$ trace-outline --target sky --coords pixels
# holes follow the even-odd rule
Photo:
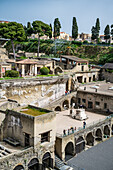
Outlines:
[[[71,35],[72,33],[72,21],[73,17],[76,17],[78,26],[78,32],[81,33],[91,33],[91,30],[92,26],[95,26],[96,20],[98,17],[100,21],[100,34],[103,34],[106,26],[108,23],[111,27],[111,24],[113,24],[113,0],[0,0],[0,20],[13,21],[15,21],[24,24],[22,25],[27,25],[28,20],[31,23],[36,20],[40,20],[48,24],[52,24],[53,26],[54,20],[55,18],[59,18],[61,25],[61,31],[63,31]]]

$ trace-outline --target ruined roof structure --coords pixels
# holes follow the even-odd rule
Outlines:
[[[113,63],[107,63],[103,66],[102,67],[102,68],[107,69],[113,69]]]
[[[71,60],[81,62],[89,62],[87,60],[73,56],[65,55],[61,55],[61,58],[65,58]]]

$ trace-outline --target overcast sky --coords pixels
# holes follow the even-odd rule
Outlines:
[[[101,29],[100,34],[103,34],[106,25],[109,24],[109,25],[113,24],[113,0],[0,0],[0,20],[15,21],[24,24],[25,26],[29,20],[31,22],[35,20],[40,20],[48,24],[52,23],[53,26],[54,19],[58,17],[60,21],[62,26],[61,31],[63,31],[70,34],[71,36],[72,28],[72,17],[76,17],[78,25],[79,33],[91,33],[91,29],[94,24],[95,26],[96,18],[100,18]]]

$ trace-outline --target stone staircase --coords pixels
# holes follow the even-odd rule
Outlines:
[[[59,169],[63,166],[65,165],[63,161],[55,155],[55,166],[58,170]]]

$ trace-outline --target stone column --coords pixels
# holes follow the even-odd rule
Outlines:
[[[32,72],[32,65],[30,65],[30,73],[29,73],[31,76]]]
[[[22,77],[26,76],[25,75],[25,65],[22,65]]]
[[[37,65],[34,65],[34,74],[36,77],[37,73]]]

